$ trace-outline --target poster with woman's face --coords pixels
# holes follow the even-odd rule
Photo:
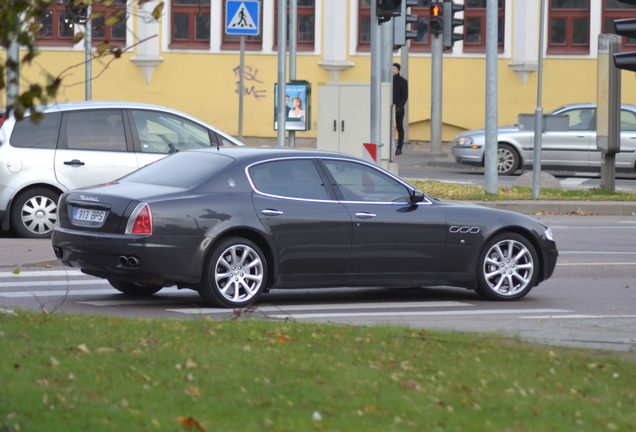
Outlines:
[[[308,84],[302,84],[286,83],[285,108],[286,115],[285,130],[294,130],[305,131],[309,129],[310,119],[309,110],[307,105],[308,95]],[[278,121],[277,117],[278,109],[278,85],[275,83],[275,92],[274,129],[278,131]]]

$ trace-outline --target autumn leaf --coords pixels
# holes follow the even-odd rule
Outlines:
[[[201,431],[207,431],[207,430],[199,421],[192,417],[180,417],[175,421],[182,424],[186,429],[191,430],[195,429]]]
[[[201,397],[201,394],[199,388],[192,386],[188,386],[186,389],[186,393],[196,397]]]
[[[418,383],[414,381],[402,381],[400,384],[401,387],[410,389],[419,390],[420,386],[419,383]]]
[[[291,338],[288,336],[284,334],[281,334],[278,338],[278,342],[281,343],[287,343],[291,341]]]

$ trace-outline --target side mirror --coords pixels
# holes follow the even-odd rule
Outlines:
[[[424,200],[424,194],[422,191],[418,190],[414,190],[411,195],[411,203],[414,204],[425,201]]]

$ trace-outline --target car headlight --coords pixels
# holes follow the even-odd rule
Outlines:
[[[457,138],[456,143],[463,146],[466,145],[471,145],[473,141],[474,140],[470,137],[469,137],[462,136]]]
[[[545,236],[548,240],[553,241],[554,241],[553,233],[552,232],[550,228],[547,228],[544,233]]]

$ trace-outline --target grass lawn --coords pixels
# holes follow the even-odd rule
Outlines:
[[[523,187],[499,188],[499,194],[486,194],[483,187],[454,183],[434,181],[410,181],[410,183],[424,192],[434,197],[442,199],[478,201],[532,200],[532,188]],[[611,192],[603,188],[581,189],[550,189],[542,188],[539,200],[570,200],[593,201],[636,201],[636,194],[625,192]]]
[[[218,321],[206,319],[184,320],[128,319],[103,316],[80,316],[4,310],[0,315],[0,430],[5,431],[360,431],[627,431],[636,429],[636,365],[633,354],[604,353],[535,345],[494,335],[433,332],[397,327],[358,327],[241,319]]]

